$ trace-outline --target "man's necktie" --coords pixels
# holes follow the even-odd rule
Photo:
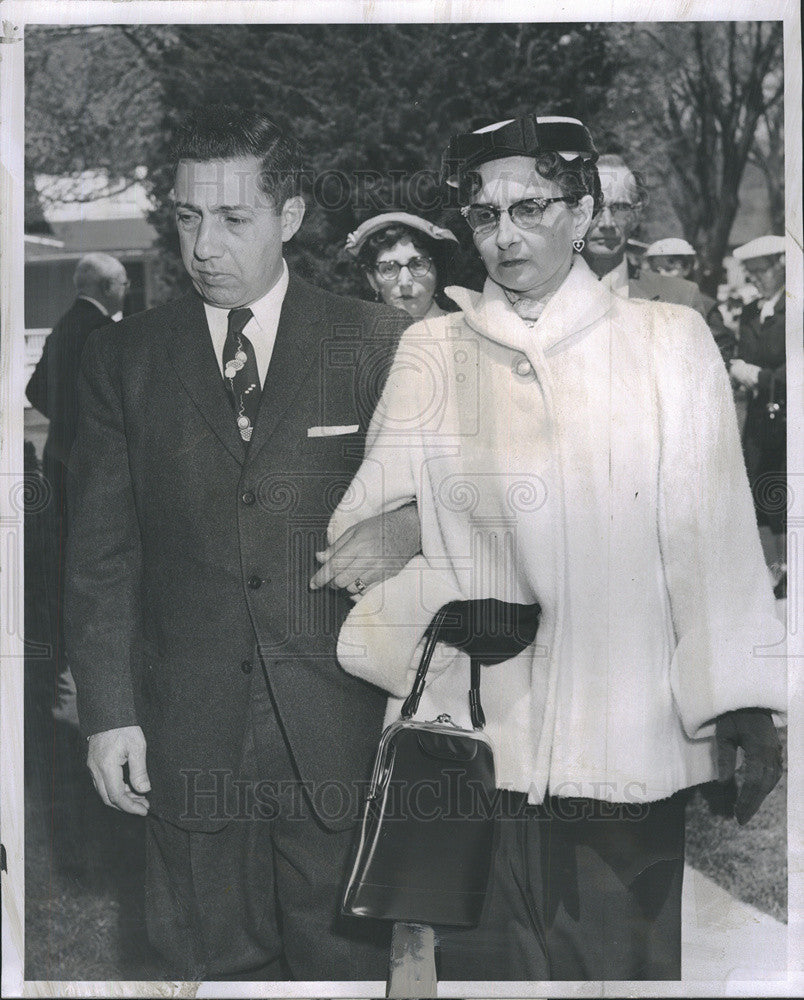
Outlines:
[[[242,331],[253,315],[249,308],[238,308],[229,311],[227,334],[222,355],[225,385],[236,416],[237,425],[241,438],[246,442],[250,441],[259,406],[261,391],[259,375],[253,345]]]

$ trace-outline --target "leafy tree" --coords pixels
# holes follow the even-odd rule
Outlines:
[[[592,121],[604,104],[618,67],[609,54],[606,26],[546,24],[339,25],[121,26],[101,29],[80,46],[62,87],[48,95],[61,48],[76,37],[51,32],[33,55],[29,70],[35,97],[29,160],[38,170],[105,165],[115,176],[130,177],[138,162],[148,166],[148,182],[158,203],[153,219],[167,255],[163,262],[164,294],[181,279],[167,197],[172,180],[169,159],[170,135],[187,110],[203,101],[216,100],[264,107],[277,118],[292,123],[308,155],[308,219],[288,250],[293,264],[311,279],[336,291],[366,293],[341,250],[345,237],[364,217],[393,208],[407,209],[451,225],[469,248],[468,232],[452,207],[441,202],[436,181],[442,152],[449,136],[479,120],[494,121],[528,110],[574,114]],[[459,255],[457,278],[472,282],[474,252]],[[72,125],[59,118],[59,92],[76,88],[68,106]],[[136,95],[137,107],[128,106],[127,93]],[[96,65],[106,53],[107,66]]]
[[[442,149],[453,132],[528,111],[576,115],[590,124],[600,151],[621,152],[652,181],[654,217],[676,213],[686,237],[699,248],[713,273],[719,268],[738,206],[737,191],[749,156],[766,171],[781,220],[781,23],[774,22],[638,25],[597,24],[213,25],[123,25],[86,29],[31,29],[26,45],[27,123],[27,169],[59,175],[104,166],[113,180],[132,180],[140,163],[148,168],[147,182],[158,204],[153,216],[162,244],[162,296],[170,294],[183,279],[167,197],[172,181],[168,144],[176,125],[190,107],[211,99],[261,107],[293,126],[307,152],[309,211],[303,228],[288,249],[293,266],[316,282],[344,293],[368,294],[342,250],[345,235],[367,216],[394,208],[410,210],[452,227],[463,243],[454,278],[472,285],[482,278],[466,227],[436,183]]]
[[[624,85],[617,94],[617,107],[623,124],[621,139],[648,176],[653,176],[670,200],[687,239],[699,250],[712,285],[716,284],[728,246],[729,235],[739,208],[739,190],[748,158],[752,156],[774,177],[777,215],[783,202],[783,180],[780,112],[783,97],[782,22],[717,22],[628,26],[618,29],[622,55]]]
[[[159,85],[138,52],[115,27],[33,27],[29,28],[26,40],[25,76],[26,96],[26,178],[32,178],[33,173],[75,178],[87,169],[107,170],[110,184],[118,191],[124,183],[134,183],[137,167],[147,162],[147,151],[159,127]],[[97,197],[101,192],[84,193],[77,189],[74,199],[80,201]],[[31,186],[31,212],[37,213]],[[45,189],[39,196],[47,204],[49,193]]]

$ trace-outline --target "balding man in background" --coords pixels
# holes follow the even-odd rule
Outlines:
[[[697,310],[706,318],[706,305],[696,284],[681,277],[655,273],[643,267],[639,275],[630,274],[626,254],[626,244],[637,229],[644,204],[645,192],[634,174],[619,155],[607,154],[599,158],[598,165],[604,201],[587,234],[583,255],[593,272],[613,291],[626,297],[668,302],[688,306]]]
[[[113,256],[102,253],[89,253],[79,260],[73,277],[77,298],[56,324],[46,340],[42,356],[26,388],[26,395],[33,406],[50,421],[42,458],[42,472],[52,491],[48,529],[49,539],[52,546],[50,600],[54,657],[59,676],[59,696],[55,711],[56,717],[77,726],[74,688],[68,667],[63,658],[62,623],[62,601],[66,528],[66,468],[76,431],[80,364],[85,342],[92,331],[121,318],[124,299],[130,284],[124,266]]]
[[[607,154],[600,157],[597,164],[604,198],[603,206],[594,219],[587,233],[583,255],[592,270],[607,287],[624,297],[684,305],[696,310],[708,324],[725,363],[734,356],[735,338],[725,325],[714,300],[703,295],[695,281],[681,274],[653,267],[649,257],[666,255],[655,253],[655,248],[663,249],[662,245],[684,243],[695,259],[695,250],[682,240],[663,240],[649,247],[646,256],[649,265],[637,269],[630,267],[626,254],[627,244],[637,229],[645,202],[645,190],[633,172],[619,155]]]
[[[43,459],[43,470],[56,494],[60,492],[61,474],[68,458],[75,434],[77,399],[77,384],[81,357],[86,340],[90,332],[121,317],[124,298],[129,286],[125,268],[115,257],[101,253],[90,253],[79,259],[74,276],[76,299],[64,315],[59,319],[45,343],[42,356],[26,388],[26,394],[31,404],[50,421]]]

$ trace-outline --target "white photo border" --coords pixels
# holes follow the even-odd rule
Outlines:
[[[376,23],[650,21],[784,20],[785,76],[787,291],[793,307],[787,310],[788,425],[789,431],[788,479],[794,500],[789,519],[788,657],[790,665],[788,836],[789,899],[787,976],[784,981],[645,983],[440,983],[439,996],[485,997],[766,996],[802,995],[804,988],[804,804],[802,800],[802,666],[804,650],[804,397],[801,142],[801,24],[799,4],[782,0],[688,0],[646,5],[643,0],[538,0],[529,0],[246,0],[0,0],[0,439],[0,730],[2,734],[0,832],[9,870],[2,872],[2,996],[24,996],[371,997],[385,991],[385,983],[266,983],[42,982],[24,981],[23,637],[21,627],[24,593],[22,540],[24,352],[23,282],[24,178],[24,35],[26,24],[184,23]]]

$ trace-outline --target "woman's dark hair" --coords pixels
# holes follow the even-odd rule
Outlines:
[[[175,170],[181,160],[207,161],[253,156],[262,161],[260,184],[262,192],[270,197],[278,212],[287,199],[300,193],[303,171],[303,160],[300,146],[289,129],[283,128],[266,115],[256,110],[221,104],[211,104],[197,108],[187,116],[178,128],[172,144],[172,158]]]
[[[367,237],[357,256],[357,265],[365,271],[374,270],[379,254],[397,244],[400,240],[408,239],[419,252],[432,260],[436,269],[436,294],[439,296],[445,285],[450,283],[448,272],[451,255],[448,244],[452,241],[434,239],[423,232],[401,223],[390,223],[389,225]]]
[[[567,160],[558,153],[550,151],[540,154],[534,158],[535,169],[540,176],[557,184],[570,205],[577,205],[581,198],[590,194],[594,200],[593,215],[601,209],[603,200],[600,179],[596,164],[590,160],[577,157],[572,160]],[[472,170],[460,175],[459,181],[459,202],[464,205],[471,203],[482,183],[479,172]]]

